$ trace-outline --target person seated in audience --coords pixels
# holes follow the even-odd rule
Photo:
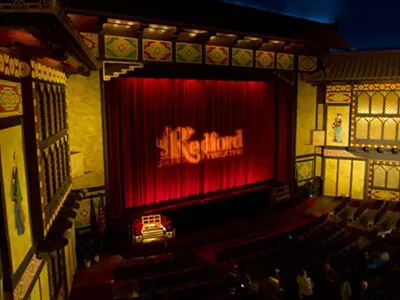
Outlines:
[[[348,300],[352,299],[352,292],[350,282],[348,280],[344,280],[340,286],[340,299],[343,300]]]
[[[240,273],[238,265],[234,264],[231,271],[230,270],[230,274],[234,277],[238,279],[241,278],[241,273]]]
[[[337,277],[336,272],[334,272],[329,263],[324,263],[323,267],[324,273],[324,277],[326,281],[331,282],[335,281]]]
[[[390,260],[390,256],[388,252],[387,252],[385,248],[383,251],[379,251],[371,254],[372,255],[368,255],[367,262],[367,269],[375,269],[379,268],[383,266]]]
[[[251,278],[249,274],[246,274],[244,277],[244,285],[246,290],[249,296],[250,295],[257,295],[258,293],[258,283],[254,282]]]
[[[302,299],[308,299],[312,298],[313,294],[313,285],[311,280],[308,276],[305,270],[301,270],[303,271],[300,271],[296,279],[298,285],[299,293],[299,298]]]
[[[351,299],[354,300],[360,300],[364,299],[364,294],[368,287],[368,283],[365,281],[359,281],[358,278],[354,278],[350,283],[352,294]]]

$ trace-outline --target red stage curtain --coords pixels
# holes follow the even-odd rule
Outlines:
[[[278,80],[277,85],[278,100],[277,111],[278,118],[277,127],[277,143],[278,147],[277,156],[277,164],[276,181],[283,183],[293,183],[294,177],[295,138],[296,109],[297,89],[297,85],[282,80]]]
[[[143,205],[237,187],[275,178],[275,113],[275,84],[263,82],[220,81],[202,80],[132,78],[119,78],[105,83],[105,101],[109,191],[113,216],[120,215],[123,208]],[[186,162],[183,154],[176,160],[163,159],[164,166],[160,167],[161,150],[157,145],[157,139],[161,139],[167,126],[174,131],[178,126],[195,130],[190,141],[202,141],[205,134],[216,132],[220,137],[237,136],[235,141],[239,141],[238,130],[242,130],[243,152],[223,152],[227,154],[236,154],[231,156],[208,159],[203,152],[201,161],[197,163]],[[181,129],[177,136],[182,140],[186,129]],[[205,143],[192,144],[194,146],[205,147]],[[185,149],[186,145],[180,144],[181,149]]]

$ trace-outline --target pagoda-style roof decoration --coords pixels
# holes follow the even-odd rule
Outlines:
[[[68,65],[68,56],[71,55],[74,63],[79,62],[77,69],[84,67],[89,70],[96,70],[100,67],[100,63],[93,55],[78,31],[74,27],[71,21],[57,0],[20,0],[14,1],[0,0],[0,13],[1,11],[0,26],[3,28],[0,37],[0,47],[5,47],[12,48],[16,53],[24,47],[24,57],[47,58],[53,59],[64,62]]]
[[[138,6],[134,2],[118,0],[113,1],[81,0],[64,0],[67,12],[79,14],[98,15],[128,20],[131,16],[136,21],[143,23],[155,23],[173,26],[194,28],[200,30],[224,32],[226,34],[235,34],[241,36],[255,36],[263,39],[278,40],[284,40],[288,42],[306,44],[312,44],[327,48],[350,49],[351,45],[342,39],[339,35],[335,24],[325,24],[273,13],[210,0],[198,2],[195,8],[191,2],[179,0],[175,1],[140,2]]]
[[[400,51],[375,51],[373,52],[362,52],[338,53],[330,54],[326,59],[324,65],[326,66],[317,72],[303,76],[305,81],[312,83],[323,83],[327,84],[331,83],[370,82],[387,82],[400,81]]]

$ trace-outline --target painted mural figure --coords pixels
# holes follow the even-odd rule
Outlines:
[[[342,129],[342,115],[338,113],[332,125],[334,132],[333,142],[339,143],[343,143],[343,141],[340,135],[341,135]]]
[[[22,209],[21,203],[23,199],[22,198],[22,194],[19,180],[18,169],[16,163],[16,154],[14,151],[13,156],[12,181],[11,186],[11,196],[12,200],[14,203],[14,211],[18,235],[23,235],[25,231],[25,216]]]

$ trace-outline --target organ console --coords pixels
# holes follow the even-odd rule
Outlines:
[[[152,215],[142,216],[141,221],[141,226],[140,233],[138,229],[134,234],[135,242],[147,243],[157,241],[162,241],[166,239],[175,237],[175,230],[171,227],[169,222],[166,218],[162,218],[160,214],[155,214],[157,215]]]

